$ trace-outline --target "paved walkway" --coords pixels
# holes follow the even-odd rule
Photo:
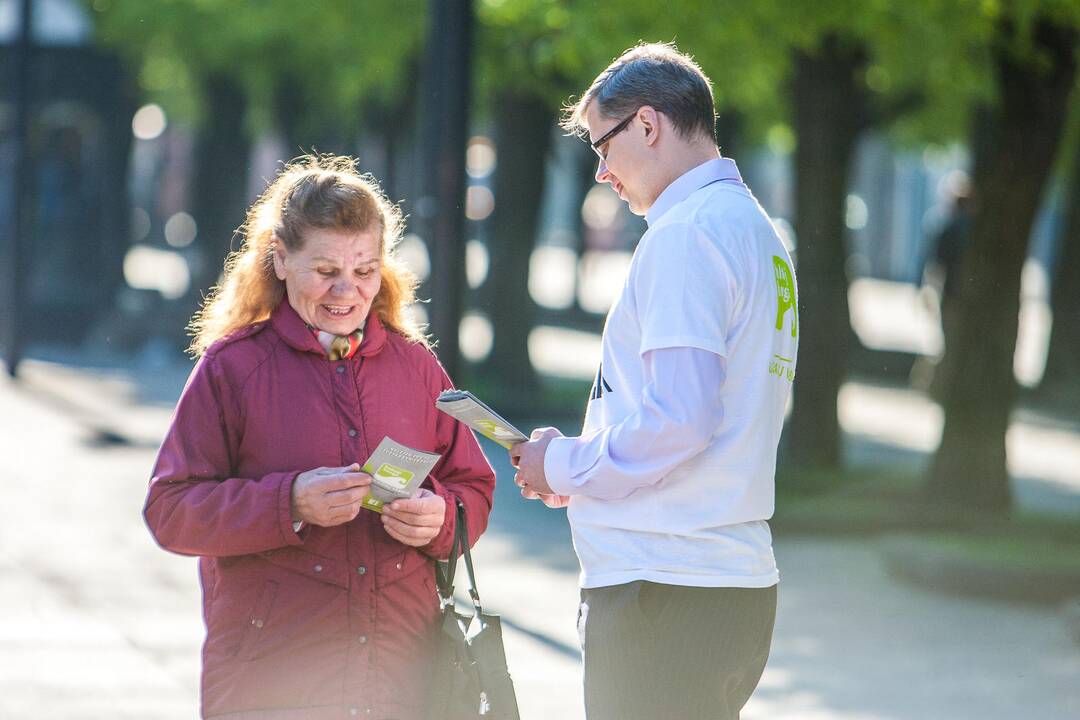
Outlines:
[[[166,365],[153,370],[154,382],[134,387],[124,377],[29,361],[21,385],[0,379],[0,501],[7,510],[0,532],[0,717],[13,720],[153,719],[192,718],[197,714],[198,650],[202,634],[194,561],[165,554],[152,543],[140,517],[147,473],[184,373]],[[872,543],[778,538],[776,548],[783,578],[773,655],[761,685],[743,715],[749,720],[1042,719],[1080,717],[1080,648],[1070,644],[1055,610],[943,597],[899,584],[884,573]],[[504,452],[487,445],[501,477],[491,529],[477,548],[480,589],[488,607],[504,614],[509,656],[525,720],[582,718],[580,672],[575,628],[576,568],[564,515],[521,500],[510,480]],[[860,447],[916,452],[868,426]],[[867,387],[853,386],[859,406],[892,407],[897,399]],[[1072,481],[1066,476],[1052,488],[1072,498]],[[1077,440],[1073,432],[1062,431],[1067,453]]]

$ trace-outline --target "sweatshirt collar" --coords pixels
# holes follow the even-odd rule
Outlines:
[[[287,298],[283,298],[278,307],[271,316],[271,322],[278,335],[293,349],[303,352],[313,352],[325,357],[326,353],[316,337],[288,302]],[[364,336],[359,348],[352,358],[374,355],[381,350],[386,341],[387,332],[375,312],[370,311],[364,325]]]
[[[646,221],[650,226],[654,224],[669,210],[686,199],[696,190],[716,182],[732,182],[742,185],[742,178],[734,161],[729,158],[716,158],[696,166],[673,181],[658,197],[646,214]]]

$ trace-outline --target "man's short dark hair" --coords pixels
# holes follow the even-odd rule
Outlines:
[[[647,105],[664,114],[671,121],[679,135],[688,139],[702,134],[710,138],[715,137],[715,112],[711,83],[694,60],[669,43],[648,43],[633,47],[623,53],[598,75],[584,95],[575,103],[566,108],[561,126],[570,133],[586,138],[588,132],[584,119],[587,108],[595,100],[600,116],[621,120],[629,116],[642,106]]]

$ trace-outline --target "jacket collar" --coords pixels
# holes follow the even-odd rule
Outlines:
[[[326,354],[318,340],[288,302],[284,297],[271,316],[271,323],[279,336],[293,349],[303,352],[313,352],[325,357]],[[387,342],[387,332],[375,312],[369,312],[364,328],[364,336],[360,347],[352,357],[365,357],[378,353]]]

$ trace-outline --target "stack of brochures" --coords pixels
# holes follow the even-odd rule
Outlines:
[[[478,433],[509,449],[513,444],[528,440],[524,434],[470,392],[465,390],[450,389],[441,393],[435,403],[437,409],[459,420]]]

